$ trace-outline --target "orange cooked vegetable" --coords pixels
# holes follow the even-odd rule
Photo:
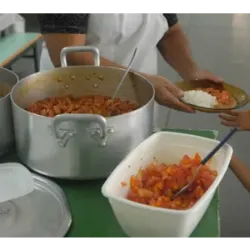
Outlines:
[[[224,105],[229,105],[233,103],[233,99],[231,98],[229,93],[227,92],[229,91],[224,90],[220,90],[212,88],[197,88],[197,90],[201,90],[208,93],[209,94],[215,97],[216,97],[218,103]]]
[[[110,97],[103,96],[99,95],[88,95],[90,96],[75,97],[71,96],[57,97],[50,97],[43,100],[40,100],[30,105],[26,110],[33,113],[44,116],[53,117],[60,114],[70,113],[73,114],[98,114],[106,117],[118,115],[130,112],[140,107],[136,103],[118,98],[115,98],[113,102]]]
[[[152,163],[144,169],[140,169],[138,173],[130,178],[130,188],[126,199],[136,202],[152,206],[179,210],[183,210],[191,208],[203,195],[213,182],[217,175],[217,171],[211,169],[206,165],[201,168],[194,182],[186,192],[177,197],[173,200],[171,200],[173,193],[177,191],[187,184],[191,179],[195,170],[199,165],[201,158],[197,152],[193,158],[189,158],[186,154],[178,164],[172,164],[168,165],[155,162]]]

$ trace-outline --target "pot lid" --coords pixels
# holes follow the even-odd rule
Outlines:
[[[32,179],[32,181],[27,185],[21,185],[22,195],[12,195],[12,198],[8,200],[4,199],[1,199],[0,206],[0,237],[63,237],[69,229],[72,222],[72,219],[66,198],[61,188],[53,182],[45,178],[35,174],[30,173],[27,169],[26,176],[20,166],[25,167],[20,164],[10,163],[5,164],[0,164],[0,182],[3,178],[1,169],[15,166],[19,168],[20,173],[22,170],[23,178],[25,175],[25,180],[28,180],[28,176],[27,171]],[[33,189],[31,192],[27,187],[31,188],[31,183],[33,183]],[[20,175],[14,177],[20,181]],[[6,191],[11,198],[10,193],[13,194],[14,192],[11,193]],[[16,174],[19,171],[15,171]],[[24,190],[26,190],[26,195],[24,191]],[[0,193],[0,199],[1,197],[1,191]]]
[[[3,163],[5,164],[0,164],[0,203],[6,201],[15,199],[26,195],[30,193],[34,190],[34,181],[31,173],[22,165],[18,163]]]

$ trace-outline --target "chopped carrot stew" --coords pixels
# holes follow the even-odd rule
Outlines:
[[[61,114],[69,113],[74,114],[97,114],[102,116],[107,117],[124,114],[130,112],[139,108],[139,105],[133,102],[119,98],[115,98],[113,101],[110,97],[99,95],[88,95],[90,96],[72,97],[74,96],[54,97],[50,97],[43,100],[40,100],[30,105],[26,110],[33,113],[44,116],[51,117]]]
[[[201,90],[208,93],[209,94],[215,97],[216,97],[218,103],[224,105],[229,105],[233,103],[233,100],[230,95],[228,91],[224,90],[220,90],[212,88],[199,88],[196,90]]]
[[[172,200],[171,201],[172,195],[183,187],[191,180],[195,170],[199,165],[201,161],[200,155],[197,152],[193,158],[191,158],[187,155],[184,156],[178,164],[171,164],[167,165],[163,163],[159,164],[156,160],[145,168],[141,168],[136,175],[131,176],[129,185],[129,191],[127,195],[127,199],[139,203],[157,207],[180,210],[185,210],[190,208],[199,200],[212,184],[217,175],[217,171],[211,169],[206,165],[201,168],[195,180],[188,190],[184,193]]]

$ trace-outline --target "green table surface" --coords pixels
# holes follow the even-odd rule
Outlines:
[[[19,56],[21,54],[28,48],[34,44],[41,36],[41,34],[39,33],[14,33],[1,38],[0,39],[0,52],[1,50],[0,57],[0,66],[3,67],[9,63],[15,58]]]
[[[72,215],[73,221],[72,225],[66,236],[69,237],[126,237],[125,233],[121,229],[114,215],[107,199],[102,196],[101,191],[101,187],[105,180],[91,181],[76,181],[54,180],[62,189],[65,193],[68,200]],[[199,224],[190,237],[220,237],[219,201],[218,190],[214,196],[210,205]],[[199,130],[170,130],[170,131],[193,134],[204,137],[215,139],[217,136],[217,131]],[[17,157],[14,153],[5,157],[0,162],[13,161],[18,161]]]

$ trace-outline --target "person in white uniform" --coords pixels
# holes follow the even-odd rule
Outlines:
[[[155,127],[158,127],[157,121],[159,116],[167,116],[167,110],[164,106],[191,113],[195,111],[188,106],[180,102],[179,98],[183,96],[183,92],[165,78],[157,75],[157,53],[159,51],[167,63],[175,69],[183,79],[187,81],[197,79],[208,79],[217,82],[223,81],[222,79],[205,70],[200,69],[193,59],[185,36],[178,21],[177,14],[163,14],[158,14],[38,14],[41,30],[44,36],[45,44],[42,51],[40,66],[41,71],[60,67],[60,51],[65,47],[70,46],[91,45],[97,47],[100,52],[102,66],[126,67],[131,59],[133,52],[137,47],[137,54],[131,69],[143,75],[153,83],[156,91],[156,101],[161,105],[156,105],[155,110]],[[71,65],[89,65],[93,64],[93,56],[89,53],[69,53],[67,62]]]

